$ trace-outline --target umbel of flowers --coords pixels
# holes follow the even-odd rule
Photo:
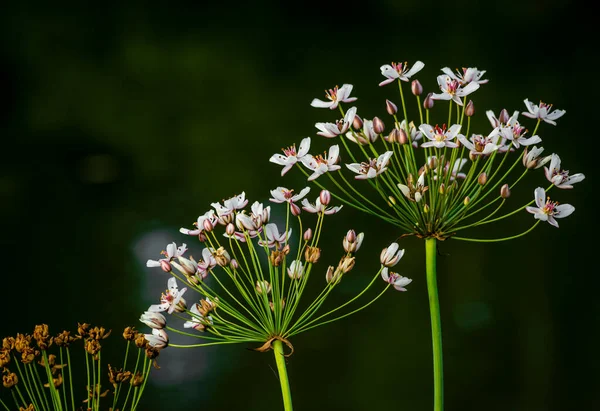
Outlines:
[[[102,357],[102,348],[111,332],[103,327],[93,327],[86,323],[78,324],[76,333],[64,331],[56,335],[51,335],[46,324],[36,325],[32,334],[18,334],[14,337],[4,337],[0,351],[0,367],[4,389],[0,391],[0,409],[8,411],[13,410],[35,411],[118,410],[136,410],[143,393],[153,363],[159,354],[159,349],[150,346],[144,334],[138,332],[132,327],[127,327],[122,334],[127,343],[124,358],[119,360],[119,365],[123,368],[114,367]],[[72,365],[80,361],[86,371],[82,376],[77,367]],[[130,345],[134,345],[138,352],[133,355]],[[107,377],[109,384],[103,384]]]
[[[257,343],[256,350],[264,352],[273,349],[279,373],[285,410],[292,410],[292,405],[284,356],[284,345],[288,347],[287,357],[293,352],[292,337],[302,332],[345,317],[366,307],[376,300],[391,286],[402,292],[412,280],[390,271],[405,254],[395,242],[383,250],[380,257],[380,268],[370,281],[366,278],[364,289],[343,304],[324,310],[324,304],[330,294],[352,270],[364,236],[349,230],[342,239],[343,252],[337,265],[323,266],[317,264],[323,259],[330,259],[332,254],[320,248],[320,239],[326,219],[340,211],[341,206],[330,206],[331,194],[323,189],[313,203],[304,198],[311,188],[306,188],[297,193],[282,186],[271,191],[273,203],[286,204],[285,227],[270,222],[271,208],[255,201],[249,208],[244,193],[219,203],[198,218],[193,229],[181,228],[181,233],[198,238],[204,246],[200,260],[184,256],[187,250],[186,245],[169,244],[161,259],[148,261],[147,266],[160,268],[169,274],[168,289],[161,297],[161,303],[150,306],[139,319],[153,329],[153,334],[148,337],[150,344],[159,347],[198,347],[219,344],[244,343]],[[357,301],[375,282],[380,275],[387,284],[376,295],[357,305]],[[186,345],[169,343],[168,331],[198,338],[202,342]],[[322,291],[316,295],[306,292],[309,279],[323,283]],[[184,327],[168,325],[164,313],[181,318]],[[308,227],[301,216],[306,214],[317,219]],[[196,292],[197,296],[190,296],[189,289]],[[179,289],[178,281],[186,287]]]
[[[485,111],[490,126],[477,130],[471,130],[471,119],[475,114],[475,104],[470,97],[488,82],[484,72],[472,67],[454,71],[446,67],[437,78],[438,90],[427,94],[422,102],[423,86],[414,77],[425,65],[418,60],[412,67],[402,63],[381,66],[382,80],[380,86],[396,83],[398,87],[400,106],[389,100],[385,101],[386,116],[368,118],[360,117],[355,106],[347,108],[343,105],[357,100],[351,96],[353,86],[348,84],[326,91],[326,100],[313,99],[312,107],[340,110],[341,118],[315,124],[316,134],[333,142],[326,153],[310,155],[311,137],[303,138],[297,151],[294,145],[271,157],[270,161],[283,167],[281,174],[285,174],[295,166],[320,188],[328,188],[336,199],[363,212],[376,216],[398,228],[394,236],[414,235],[425,239],[427,274],[431,313],[434,355],[435,411],[443,408],[441,331],[435,273],[436,241],[448,239],[489,242],[513,239],[527,234],[543,221],[558,227],[558,220],[573,214],[574,206],[560,203],[549,197],[550,190],[561,202],[566,191],[585,178],[583,174],[570,172],[563,167],[557,154],[543,156],[542,137],[538,132],[541,124],[556,126],[556,121],[566,113],[542,102],[536,104],[525,98],[525,111]],[[531,225],[503,238],[474,239],[462,234],[468,229],[494,223],[501,223],[521,212],[530,212],[534,219]],[[524,199],[511,198],[511,190],[530,172],[538,173],[539,185],[531,189],[532,197]],[[414,105],[410,116],[404,83],[409,83]],[[442,107],[433,119],[433,107]]]

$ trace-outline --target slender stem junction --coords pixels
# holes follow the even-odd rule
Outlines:
[[[283,402],[285,411],[291,411],[293,410],[291,394],[283,350],[283,345],[281,341],[275,340],[272,345],[278,371],[281,386]]]

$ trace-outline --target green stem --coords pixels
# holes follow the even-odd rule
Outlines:
[[[426,246],[426,269],[430,311],[432,334],[433,360],[434,374],[434,411],[443,411],[443,370],[442,337],[440,311],[436,275],[436,270],[437,242],[435,238],[428,238],[425,240]]]
[[[274,340],[272,344],[276,361],[281,386],[284,408],[285,411],[293,411],[291,395],[288,378],[285,362],[285,358],[283,352],[283,343],[279,340]]]

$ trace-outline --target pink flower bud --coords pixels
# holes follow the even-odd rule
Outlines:
[[[407,144],[409,140],[408,139],[406,132],[402,129],[400,130],[399,131],[399,140],[398,142],[402,145]]]
[[[487,180],[487,173],[484,172],[480,174],[478,178],[478,183],[483,186],[484,185],[486,184]]]
[[[304,241],[308,242],[309,241],[312,239],[312,230],[313,229],[309,228],[304,232],[303,237]]]
[[[301,208],[297,205],[294,203],[290,203],[290,210],[293,216],[299,216],[301,213]]]
[[[207,240],[207,238],[204,232],[201,232],[198,236],[199,241],[202,242],[206,242]]]
[[[396,114],[398,110],[396,105],[392,102],[390,100],[386,99],[386,109],[388,113],[388,114],[392,115]]]
[[[233,223],[229,223],[226,227],[226,234],[229,236],[233,236],[235,232],[235,227]]]
[[[214,227],[212,223],[207,219],[206,218],[203,222],[203,225],[204,231],[209,232],[211,232],[212,231]]]
[[[361,118],[357,115],[355,115],[353,122],[353,128],[357,130],[359,130],[363,128],[363,122]]]
[[[329,191],[327,190],[322,190],[320,193],[319,198],[322,205],[326,206],[330,203],[331,197],[331,195]]]
[[[426,97],[423,103],[423,105],[425,109],[429,109],[433,108],[434,104],[434,101],[432,97],[433,93],[429,93]]]
[[[385,140],[390,143],[399,143],[400,139],[400,130],[396,129],[398,128],[393,128],[392,130],[386,138],[385,136]]]
[[[427,164],[428,165],[430,169],[436,169],[438,165],[438,162],[436,157],[430,157]]]
[[[356,234],[354,230],[349,230],[346,235],[346,237],[345,237],[348,242],[354,242],[356,239]]]
[[[505,109],[503,109],[500,113],[498,120],[501,122],[499,123],[507,124],[510,118],[508,111]]]
[[[239,268],[239,263],[238,265],[237,260],[233,259],[230,262],[230,267],[235,270]]]
[[[385,126],[383,122],[380,118],[376,117],[374,117],[372,121],[373,123],[373,131],[374,129],[375,133],[380,134],[385,130]]]
[[[416,96],[420,96],[423,92],[423,88],[419,81],[417,80],[413,80],[411,84],[411,89],[412,93]]]
[[[472,117],[475,113],[475,111],[474,104],[472,100],[469,100],[465,109],[465,115],[468,117]]]
[[[171,272],[172,268],[171,265],[168,261],[164,260],[160,260],[159,262],[160,262],[161,269],[166,272]]]
[[[500,194],[503,199],[506,199],[510,197],[511,193],[511,191],[508,185],[509,184],[505,184],[501,187]]]

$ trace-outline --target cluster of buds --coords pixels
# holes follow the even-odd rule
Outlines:
[[[212,203],[213,208],[198,217],[193,229],[181,228],[181,233],[197,237],[203,247],[200,260],[185,256],[188,249],[186,243],[178,247],[175,243],[169,244],[159,260],[148,260],[147,267],[158,267],[171,275],[167,280],[168,290],[161,295],[160,304],[152,304],[139,320],[152,329],[152,334],[144,335],[152,347],[182,347],[169,341],[168,332],[195,336],[209,341],[192,346],[236,342],[263,343],[262,351],[274,338],[287,341],[291,336],[317,325],[317,320],[330,321],[327,315],[315,316],[330,292],[355,265],[357,253],[365,236],[350,229],[341,243],[345,252],[335,269],[332,265],[326,271],[325,291],[308,304],[300,304],[311,273],[324,254],[319,244],[324,218],[338,213],[342,207],[333,205],[330,191],[322,190],[313,202],[305,198],[311,190],[308,186],[298,192],[284,187],[271,190],[271,203],[287,205],[285,226],[271,222],[271,207],[255,201],[247,211],[248,201],[243,193],[218,203]],[[279,162],[288,165],[299,160],[309,141],[303,140],[297,153],[294,147],[287,150],[288,158]],[[182,327],[199,331],[196,335],[169,325],[164,314],[171,314],[186,320]],[[316,216],[316,224],[302,230],[305,214]],[[294,219],[297,219],[298,234],[297,249],[291,247]],[[190,304],[189,289],[199,293],[199,301]],[[298,306],[308,306],[305,312],[296,313]],[[340,96],[340,91],[331,90],[330,97]],[[179,289],[178,281],[186,285]]]
[[[542,102],[535,104],[525,99],[525,112],[514,111],[512,115],[504,108],[497,117],[491,109],[485,112],[490,124],[489,129],[477,133],[471,132],[471,118],[476,114],[475,103],[468,99],[487,82],[485,72],[473,67],[454,71],[445,66],[436,80],[439,91],[429,92],[422,103],[423,86],[414,76],[424,68],[424,64],[418,60],[411,68],[406,62],[380,66],[383,77],[380,87],[397,81],[399,87],[401,107],[389,99],[385,99],[385,108],[393,125],[388,133],[381,117],[374,117],[370,120],[359,117],[355,105],[345,110],[343,103],[355,103],[356,98],[350,96],[353,86],[345,83],[342,93],[325,94],[330,102],[313,99],[312,107],[337,108],[343,118],[331,123],[319,122],[315,124],[316,134],[336,141],[328,150],[328,156],[310,154],[311,137],[303,138],[300,152],[286,150],[269,158],[272,163],[285,166],[282,175],[297,165],[310,182],[327,173],[339,191],[335,194],[342,202],[367,213],[376,215],[407,233],[424,238],[475,240],[455,235],[461,230],[502,220],[520,211],[532,212],[537,222],[546,221],[558,228],[556,219],[566,217],[574,211],[573,206],[543,199],[541,194],[554,188],[569,189],[586,177],[580,173],[572,174],[561,166],[561,160],[557,153],[542,157],[541,136],[537,134],[540,123],[553,124],[566,113]],[[496,215],[505,205],[512,189],[528,172],[543,167],[548,184],[546,188],[539,187],[534,190],[534,198],[523,204],[512,205],[512,210],[500,216]],[[410,82],[410,89],[416,100],[418,110],[415,121],[410,119],[403,89],[404,82]],[[430,114],[439,101],[447,101],[450,107],[444,111],[448,116],[436,123],[431,121]],[[532,134],[519,120],[519,115],[535,121]],[[348,161],[342,168],[340,152],[343,148]],[[484,241],[498,241],[526,234],[531,228],[515,236]],[[373,190],[375,195],[361,194],[363,190]],[[343,174],[349,171],[355,180],[346,178]],[[489,207],[490,214],[481,213]]]
[[[56,335],[50,333],[48,325],[44,324],[36,325],[32,334],[18,334],[14,337],[4,337],[0,351],[0,366],[4,388],[17,390],[18,395],[11,395],[14,405],[13,409],[28,410],[49,409],[53,410],[80,409],[82,403],[88,404],[84,408],[99,409],[102,398],[107,397],[111,390],[102,390],[100,366],[101,362],[101,342],[109,337],[112,332],[103,327],[93,326],[87,323],[78,323],[77,332],[63,331]],[[149,374],[150,364],[158,355],[158,351],[149,345],[144,336],[131,327],[127,327],[122,336],[129,342],[135,341],[138,348],[146,354],[144,362],[134,359],[130,363],[136,362],[133,371],[117,369],[108,364],[108,378],[114,388],[113,397],[110,402],[115,405],[121,404],[124,408],[118,408],[124,410],[134,410],[143,392],[143,385]],[[70,354],[70,346],[78,341],[82,342],[86,356],[84,368],[88,371],[87,381],[94,384],[86,387],[87,394],[78,397],[71,384],[76,377],[74,373],[79,369],[72,366],[73,358]],[[119,399],[120,386],[127,383],[138,388],[133,395],[133,404]],[[53,408],[47,408],[48,402],[41,403],[42,398],[35,393],[47,392],[52,399]],[[0,391],[0,404],[6,409],[10,409],[3,397]],[[128,349],[121,363],[127,366],[127,357]],[[43,368],[43,372],[39,373],[35,366]]]

